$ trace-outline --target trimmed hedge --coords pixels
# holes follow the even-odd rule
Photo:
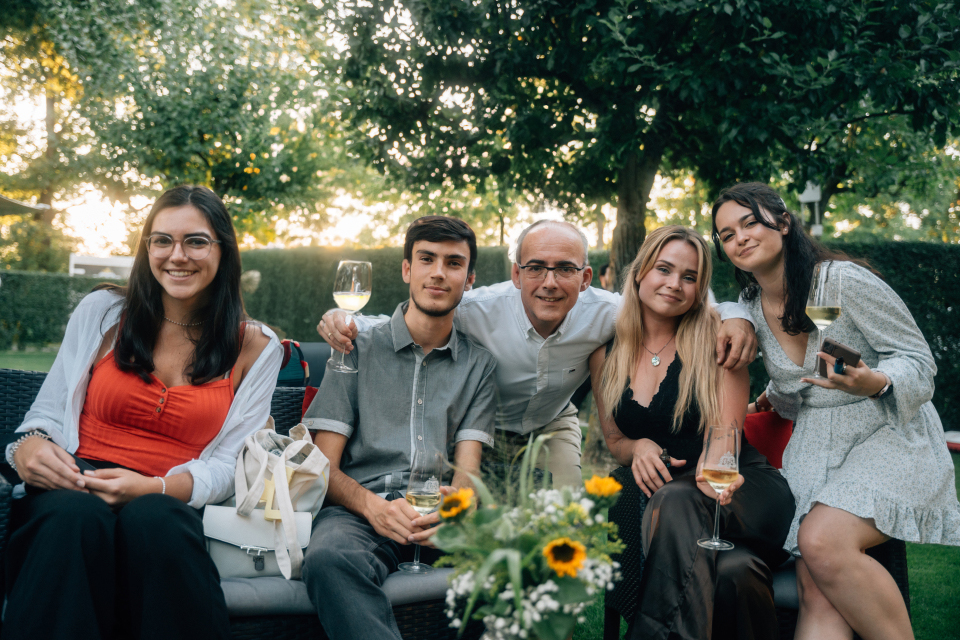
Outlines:
[[[62,340],[69,315],[79,302],[101,279],[90,277],[71,277],[66,274],[10,271],[0,271],[0,349],[9,349],[14,345],[43,345],[49,343],[58,343]]]
[[[247,311],[253,317],[283,330],[289,338],[305,341],[318,341],[316,326],[323,312],[335,306],[332,295],[332,286],[339,261],[345,259],[367,260],[373,264],[373,282],[371,299],[361,312],[365,314],[392,314],[398,304],[409,297],[409,287],[401,278],[402,248],[392,248],[361,250],[348,250],[319,248],[258,249],[242,253],[244,271],[257,270],[262,276],[257,292],[244,295]],[[506,247],[481,247],[478,252],[476,286],[489,285],[509,278],[509,263]]]

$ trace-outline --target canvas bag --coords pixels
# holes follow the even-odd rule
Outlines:
[[[204,515],[204,532],[208,539],[208,547],[222,577],[254,577],[279,574],[288,579],[300,577],[304,550],[309,540],[311,524],[322,505],[327,489],[329,477],[329,460],[314,444],[306,427],[300,424],[292,428],[288,437],[276,433],[271,417],[266,427],[246,438],[235,468],[236,508],[209,506]],[[265,534],[272,531],[272,544],[266,544]],[[233,514],[224,514],[221,509],[229,509]],[[262,501],[264,509],[256,509]]]

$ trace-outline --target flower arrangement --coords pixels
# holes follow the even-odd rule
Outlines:
[[[463,489],[445,498],[439,511],[444,524],[433,537],[437,546],[449,553],[438,562],[456,567],[446,600],[448,615],[461,634],[467,620],[483,620],[489,640],[535,639],[544,640],[567,640],[596,594],[612,588],[618,578],[618,566],[609,556],[624,549],[616,537],[616,525],[608,521],[600,511],[614,504],[622,487],[612,478],[593,478],[585,484],[585,490],[568,488],[528,490],[533,486],[533,463],[547,436],[541,436],[528,445],[521,464],[519,490],[515,497],[509,489],[499,505],[487,487],[477,478],[473,479],[482,503],[477,509],[473,490]]]

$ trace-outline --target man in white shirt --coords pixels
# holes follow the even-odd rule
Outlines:
[[[498,439],[525,441],[529,433],[554,435],[545,445],[549,456],[548,468],[556,485],[578,486],[581,482],[580,451],[582,438],[576,408],[569,402],[573,394],[589,375],[588,360],[590,353],[613,338],[619,295],[591,287],[592,269],[587,263],[588,242],[579,229],[568,222],[540,221],[523,230],[518,240],[511,281],[467,291],[454,317],[457,328],[497,357],[496,382],[499,399],[497,417]],[[756,337],[748,312],[735,302],[717,306],[724,321],[717,344],[718,362],[727,368],[740,368],[752,361],[756,353]],[[336,309],[324,313],[317,331],[335,349],[350,352],[359,330],[365,330],[384,322],[386,318],[355,317],[356,326],[346,324],[346,314]]]

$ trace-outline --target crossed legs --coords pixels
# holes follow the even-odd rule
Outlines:
[[[884,567],[863,551],[884,542],[889,538],[875,528],[872,521],[823,504],[816,504],[804,519],[799,529],[798,542],[802,558],[797,560],[797,573],[800,608],[795,640],[850,640],[855,632],[866,640],[895,640],[914,639],[905,603],[894,579]]]

